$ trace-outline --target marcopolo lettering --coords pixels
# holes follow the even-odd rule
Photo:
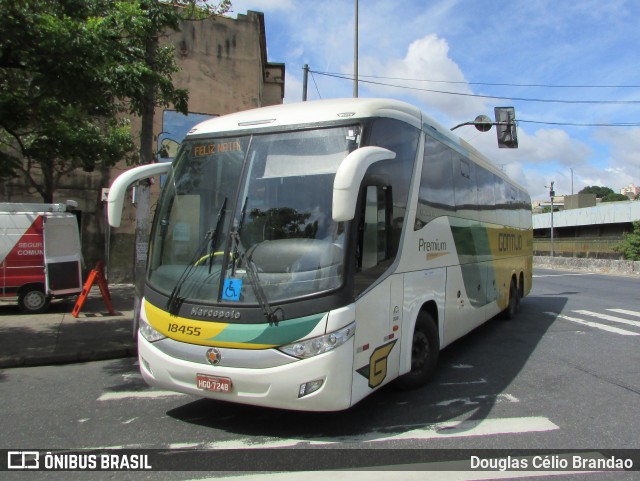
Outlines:
[[[233,310],[220,310],[208,308],[198,307],[192,307],[189,315],[200,317],[218,319],[239,319],[241,316],[240,312]]]
[[[504,233],[500,233],[498,239],[498,252],[511,252],[518,251],[522,250],[522,235],[510,234]]]

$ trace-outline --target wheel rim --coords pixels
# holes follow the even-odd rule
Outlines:
[[[413,340],[412,349],[412,371],[418,371],[422,369],[426,364],[429,354],[429,343],[426,334],[420,331],[415,331]]]
[[[25,295],[24,300],[24,304],[27,309],[32,310],[37,310],[41,308],[45,305],[46,299],[44,294],[38,291],[32,291]]]

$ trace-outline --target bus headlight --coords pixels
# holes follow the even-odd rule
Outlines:
[[[166,338],[165,336],[153,328],[147,321],[140,317],[139,324],[139,328],[140,332],[145,339],[150,342],[154,342]]]
[[[305,340],[279,347],[281,351],[292,356],[303,359],[309,358],[332,350],[340,346],[353,336],[355,332],[355,321],[346,327],[322,336]]]

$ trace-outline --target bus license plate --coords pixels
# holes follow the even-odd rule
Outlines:
[[[220,377],[202,374],[197,374],[196,380],[196,384],[197,388],[207,391],[227,393],[231,392],[232,382],[230,378]]]

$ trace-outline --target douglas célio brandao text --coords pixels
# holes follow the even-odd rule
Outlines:
[[[573,454],[561,455],[540,455],[525,457],[514,457],[510,456],[499,458],[493,458],[474,456],[470,456],[470,468],[473,470],[495,470],[499,471],[522,470],[630,470],[634,468],[634,463],[632,459],[628,459],[611,456],[606,457],[596,453],[585,455]]]

